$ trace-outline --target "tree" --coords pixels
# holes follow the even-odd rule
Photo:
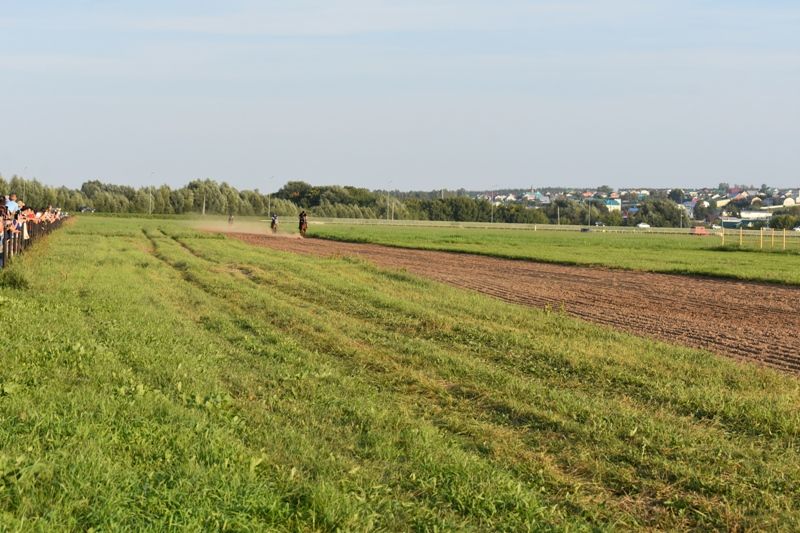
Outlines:
[[[153,213],[170,214],[176,213],[170,199],[171,190],[167,185],[163,185],[153,191]]]
[[[800,224],[800,216],[797,216],[789,214],[780,214],[772,217],[769,224],[772,228],[781,230],[784,229],[792,229]]]
[[[149,213],[151,206],[151,192],[144,188],[140,188],[137,192],[133,202],[133,208],[136,213]],[[96,208],[101,211],[105,210],[107,204],[97,204]],[[108,194],[107,192],[102,194]]]
[[[674,202],[678,204],[682,204],[685,198],[685,194],[683,190],[678,188],[679,189],[672,189],[668,194],[668,198]]]
[[[452,219],[456,221],[476,221],[478,214],[478,206],[476,201],[467,197],[461,196],[447,199],[447,202],[451,205]]]
[[[238,192],[224,181],[219,187],[219,192],[224,198],[224,208],[222,212],[226,214],[236,214],[240,212],[241,204],[242,202]]]
[[[288,200],[298,205],[306,208],[312,205],[319,205],[320,201],[318,192],[308,183],[301,181],[289,181],[273,195],[278,198]]]
[[[693,212],[693,218],[696,220],[708,220],[713,213],[709,206],[706,206],[704,201],[698,201],[695,205]]]
[[[611,211],[606,214],[601,216],[600,219],[605,225],[610,226],[622,226],[623,222],[622,213],[619,211]]]
[[[188,187],[192,190],[194,202],[193,206],[194,210],[199,212],[203,210],[204,204],[206,213],[227,214],[227,199],[220,189],[220,185],[209,179],[205,180],[195,180],[189,183]]]
[[[723,214],[733,217],[739,217],[741,212],[740,208],[735,204],[731,202],[723,208]]]
[[[272,212],[281,216],[297,216],[298,212],[298,209],[296,205],[290,201],[278,198],[273,198],[271,204]]]
[[[639,211],[633,215],[629,214],[628,225],[634,225],[643,222],[649,224],[654,227],[677,227],[681,225],[684,217],[684,210],[675,203],[670,200],[655,199],[642,202],[639,206]]]
[[[89,199],[94,199],[97,194],[103,190],[103,185],[100,181],[96,180],[90,180],[82,184],[80,191]]]

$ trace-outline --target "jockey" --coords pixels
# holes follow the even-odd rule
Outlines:
[[[305,211],[304,210],[300,212],[299,219],[299,230],[301,235],[305,237],[305,232],[307,228],[307,215]]]

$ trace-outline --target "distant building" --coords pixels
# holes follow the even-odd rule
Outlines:
[[[718,199],[716,203],[718,208],[723,208],[727,206],[731,201],[730,199]]]
[[[743,191],[731,196],[729,193],[729,197],[733,202],[741,201],[745,200],[750,196],[747,191]]]
[[[743,222],[741,218],[723,216],[720,220],[723,228],[730,229],[737,229],[741,227]]]
[[[769,221],[773,214],[768,211],[741,211],[740,217],[743,222],[758,222]]]

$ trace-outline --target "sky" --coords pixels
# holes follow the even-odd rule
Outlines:
[[[800,2],[773,0],[384,0],[70,1],[0,1],[0,174],[22,174],[52,185],[78,186],[88,178],[129,185],[182,185],[192,179],[209,177],[238,187],[274,191],[287,180],[408,190],[607,185],[622,187],[716,186],[720,182],[800,186]]]

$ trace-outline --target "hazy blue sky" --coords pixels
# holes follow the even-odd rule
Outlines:
[[[289,179],[405,189],[547,185],[661,186],[739,182],[800,186],[800,3],[796,0],[627,0],[499,1],[479,0],[107,1],[0,1],[0,171],[5,177],[25,171],[47,183],[76,186],[91,178],[130,184],[182,184],[193,178],[210,177],[241,187],[269,190]]]

